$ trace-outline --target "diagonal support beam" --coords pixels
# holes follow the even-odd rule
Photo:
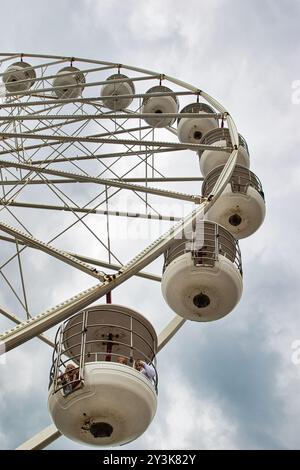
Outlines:
[[[62,90],[65,88],[65,84],[61,86],[52,86],[48,88],[44,88],[40,89],[22,91],[18,92],[18,97],[30,96],[34,96],[37,91],[43,92],[43,97],[49,98],[49,94],[46,94],[46,92],[51,92],[51,93],[55,90]],[[153,73],[153,76],[134,77],[126,79],[118,79],[114,80],[114,83],[120,83],[124,82],[153,80],[153,78],[159,78],[159,75]],[[84,88],[93,87],[97,87],[103,85],[107,83],[106,79],[105,81],[97,81],[85,83],[83,84]],[[15,93],[11,92],[7,92],[5,97],[15,97]],[[68,86],[69,90],[78,87],[78,83]]]
[[[36,435],[19,446],[16,450],[40,450],[49,445],[59,437],[61,436],[61,434],[56,427],[52,424],[37,434]]]
[[[68,252],[70,255],[80,260],[93,265],[99,266],[113,270],[118,271],[122,268],[122,265],[117,264],[109,263],[105,261],[92,258],[74,253]],[[159,282],[161,282],[161,277],[157,275],[148,272],[142,271],[135,273],[135,276]],[[15,239],[8,237],[0,235],[0,240],[2,240],[15,244]],[[24,243],[20,242],[20,244],[24,245]]]
[[[122,265],[115,264],[111,263],[108,263],[104,261],[91,258],[73,253],[73,256],[83,261],[106,268],[118,271],[120,271],[122,267]],[[161,282],[161,276],[156,275],[148,272],[142,271],[140,271],[135,274],[135,276],[155,281],[160,282]]]
[[[38,114],[26,114],[22,115],[6,116],[0,116],[0,122],[2,121],[6,122],[13,121],[41,121],[45,120],[50,121],[70,120],[73,122],[77,120],[82,120],[82,115],[73,115],[75,114],[63,115],[64,114],[59,115],[49,114],[45,116]],[[95,120],[118,119],[132,119],[157,118],[157,113],[151,113],[126,114],[126,116],[122,113],[103,113],[99,114],[86,114],[85,117],[86,119]],[[203,113],[199,114],[193,113],[160,113],[159,119],[166,118],[174,119],[175,118],[187,118],[200,119],[211,118],[220,119],[224,117],[224,115],[220,113]],[[121,94],[118,99],[122,98]]]
[[[5,309],[2,307],[0,307],[0,313],[13,322],[18,325],[22,323],[22,321],[17,317],[6,309]],[[51,347],[54,348],[54,342],[44,335],[43,334],[39,334],[41,335],[36,336]]]
[[[55,103],[62,105],[66,104],[81,103],[94,104],[92,103],[101,104],[103,100],[111,98],[109,94],[108,96],[85,97],[69,98],[59,98],[55,97]],[[118,95],[118,99],[127,98],[139,98],[163,96],[192,96],[196,94],[190,91],[177,91],[175,92],[170,92],[148,93],[142,93],[128,94]],[[18,105],[20,108],[27,107],[41,106],[41,101],[33,100],[34,101],[18,102]],[[15,107],[15,103],[8,102],[1,104],[3,108],[7,109]],[[53,104],[53,98],[48,100],[44,98],[43,101],[43,105],[49,105]]]
[[[183,326],[186,321],[185,319],[177,315],[175,315],[175,316],[167,325],[161,332],[158,337],[158,352],[169,342],[179,329]]]
[[[97,143],[98,144],[103,143],[119,145],[121,144],[135,146],[157,147],[182,149],[183,150],[189,149],[194,151],[203,150],[203,145],[190,143],[171,142],[147,140],[119,139],[112,139],[93,136],[67,136],[29,133],[11,132],[1,132],[0,135],[2,140],[14,138],[41,140],[45,142],[50,142],[54,141],[56,145],[58,140],[60,143],[64,142],[68,143],[75,142]],[[224,148],[213,147],[218,151],[222,151]]]
[[[20,231],[14,228],[3,222],[0,222],[0,230],[13,236],[18,240],[19,240],[29,247],[35,248],[48,254],[94,277],[102,281],[103,281],[105,277],[105,273],[99,272],[94,268],[88,264],[84,262],[79,260],[66,252],[60,250],[54,247]]]
[[[78,311],[86,307],[106,294],[127,280],[153,261],[166,250],[172,242],[174,238],[180,238],[185,230],[190,227],[199,220],[203,220],[203,216],[223,191],[234,169],[236,162],[238,150],[236,149],[232,153],[213,189],[211,194],[206,202],[201,204],[197,209],[188,215],[180,222],[151,244],[126,265],[122,267],[116,275],[108,276],[106,281],[82,292],[51,309],[41,313],[41,314],[22,323],[12,330],[7,331],[0,335],[0,340],[4,344],[6,352],[31,339],[35,336],[54,326]]]
[[[230,132],[235,149],[232,153],[213,190],[204,208],[204,213],[210,208],[213,203],[220,195],[228,182],[234,168],[237,159],[238,137],[236,128],[231,116],[229,116],[228,124]],[[164,77],[172,82],[182,86],[205,97],[209,103],[216,107],[220,111],[224,112],[226,111],[218,102],[202,91],[194,87],[171,77],[165,76]],[[128,271],[145,255],[146,259],[153,247],[158,248],[159,240],[155,242],[137,257],[128,264],[124,269]],[[161,340],[163,344],[164,339],[167,339],[171,335],[165,328],[161,334]],[[176,318],[172,320],[174,323],[174,328],[180,324],[180,320]],[[131,67],[126,66],[127,69],[138,70]],[[164,247],[167,248],[167,242]]]
[[[130,190],[166,197],[189,201],[198,204],[202,201],[201,197],[183,193],[144,186],[134,184],[120,180],[88,176],[73,172],[50,169],[37,167],[30,164],[20,163],[10,161],[0,160],[0,167],[10,167],[32,171],[43,174],[48,174],[52,176],[57,176],[66,178],[70,178],[73,180],[81,182],[93,183]]]
[[[207,211],[213,203],[213,201],[217,199],[223,191],[226,185],[229,180],[236,163],[237,157],[237,149],[232,152],[232,153],[212,191],[210,200],[203,208],[203,213],[207,212]],[[184,324],[184,320],[177,316],[176,315],[164,329],[159,336],[158,350],[161,350],[179,329]],[[44,430],[22,446],[18,447],[29,450],[38,447],[30,447],[30,442],[37,443],[42,442],[41,446],[38,448],[42,448],[43,443],[43,436],[46,430]],[[47,445],[61,435],[55,428],[49,434],[50,441],[44,445]],[[145,250],[145,256],[150,251],[153,246],[158,246],[160,238]],[[188,223],[188,216],[182,221],[182,227]],[[237,138],[237,134],[234,125],[232,131],[234,138]],[[127,266],[134,265],[135,259]],[[178,232],[175,227],[173,234]],[[192,217],[192,221],[197,219]],[[177,227],[181,224],[177,224]],[[139,259],[138,255],[137,259]]]
[[[127,265],[122,267],[116,275],[107,277],[107,281],[102,284],[93,286],[92,288],[86,290],[57,306],[44,312],[39,315],[24,322],[15,328],[0,335],[0,340],[5,346],[5,350],[8,351],[29,340],[77,312],[103,296],[110,291],[127,280],[163,253],[168,246],[176,236],[180,236],[184,227],[189,225],[200,216],[202,219],[203,209],[201,205],[197,210],[190,214],[182,221],[151,245]]]
[[[48,210],[62,211],[91,214],[106,215],[121,217],[140,219],[170,221],[179,221],[181,218],[177,217],[165,215],[161,215],[142,213],[113,210],[103,210],[86,207],[83,208],[74,206],[59,205],[41,204],[22,202],[18,202],[13,199],[9,200],[3,199],[0,198],[0,206],[19,207],[35,209]]]

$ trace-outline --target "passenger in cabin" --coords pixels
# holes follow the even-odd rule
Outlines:
[[[79,388],[81,381],[80,383],[79,376],[79,368],[74,365],[74,364],[71,363],[66,366],[65,372],[58,377],[58,379],[61,383],[63,386],[63,391],[65,396],[66,396],[76,389]]]
[[[127,358],[123,356],[119,356],[117,359],[117,363],[127,365],[128,363]]]
[[[156,375],[155,369],[154,368],[151,364],[147,364],[147,363],[141,360],[136,360],[134,365],[135,369],[142,373],[146,378],[152,382],[154,382]]]

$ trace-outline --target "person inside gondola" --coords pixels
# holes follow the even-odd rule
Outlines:
[[[117,361],[117,363],[125,365],[129,364],[128,363],[128,361],[126,357],[122,356],[118,356]]]
[[[148,364],[144,361],[140,360],[136,360],[134,365],[135,369],[142,373],[146,378],[152,382],[154,382],[156,374],[155,371],[154,367],[150,364]]]
[[[79,368],[74,365],[74,364],[71,363],[66,366],[65,372],[58,377],[58,379],[61,383],[63,387],[63,392],[65,396],[69,395],[69,394],[80,386],[79,373]]]

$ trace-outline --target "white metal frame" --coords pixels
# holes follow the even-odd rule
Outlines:
[[[56,306],[33,317],[29,316],[24,320],[0,307],[0,312],[16,324],[16,327],[1,334],[0,340],[8,351],[37,336],[49,345],[54,344],[43,333],[71,315],[86,307],[135,275],[158,281],[159,276],[141,271],[164,252],[176,236],[204,215],[221,194],[229,180],[236,163],[239,141],[237,130],[232,118],[226,109],[213,98],[203,91],[193,86],[169,76],[126,65],[79,58],[29,54],[4,54],[0,55],[0,63],[26,58],[26,62],[31,58],[50,61],[33,67],[43,72],[41,77],[34,79],[33,88],[16,96],[12,93],[6,93],[6,102],[1,109],[5,110],[8,114],[0,117],[1,142],[5,148],[1,152],[0,168],[2,177],[2,170],[20,172],[21,177],[10,180],[2,180],[3,187],[12,186],[0,201],[0,206],[8,210],[12,207],[26,207],[39,209],[66,210],[76,213],[98,213],[108,216],[112,211],[90,207],[86,209],[70,205],[41,204],[15,201],[22,188],[32,184],[46,184],[57,189],[57,184],[76,183],[91,183],[113,188],[132,191],[136,194],[145,194],[147,206],[147,194],[182,200],[196,203],[198,207],[172,227],[124,266],[112,263],[109,249],[109,262],[92,259],[81,255],[61,250],[5,223],[0,221],[0,230],[13,237],[0,236],[0,239],[28,247],[40,250],[98,279],[97,284]],[[72,124],[84,126],[87,120],[99,124],[103,121],[110,120],[115,123],[119,120],[129,120],[157,116],[153,114],[104,112],[102,106],[100,97],[81,97],[74,99],[54,99],[50,94],[54,88],[49,86],[49,81],[55,74],[44,75],[44,70],[53,65],[71,63],[97,65],[81,71],[85,74],[94,73],[103,70],[123,69],[145,75],[129,78],[136,83],[145,80],[165,80],[185,89],[176,92],[178,96],[202,97],[218,111],[214,114],[207,114],[227,122],[232,142],[232,148],[212,147],[216,150],[231,152],[230,157],[213,189],[207,198],[148,186],[148,182],[197,181],[203,179],[188,177],[177,178],[167,177],[150,177],[146,174],[145,178],[115,177],[110,179],[99,176],[93,177],[82,172],[72,172],[47,168],[50,164],[67,161],[62,153],[59,157],[59,149],[62,143],[72,145],[78,150],[91,143],[98,144],[100,150],[103,144],[121,144],[127,148],[126,152],[101,153],[78,155],[67,160],[72,165],[77,166],[76,161],[98,158],[125,158],[131,156],[145,157],[147,174],[147,159],[152,152],[162,153],[189,149],[194,151],[209,149],[209,145],[184,144],[177,142],[158,141],[154,139],[136,138],[132,133],[142,127],[124,128],[121,123],[113,135],[129,134],[131,138],[117,137],[115,141],[109,137],[110,131],[99,134],[82,136],[77,133],[70,135],[62,129]],[[58,437],[61,433],[53,426],[49,426],[18,448],[18,450],[43,448]],[[185,322],[181,317],[176,316],[159,335],[159,350],[163,348]],[[75,104],[79,109],[86,103],[93,106],[96,111],[92,114],[85,113],[82,108],[82,115],[56,114],[48,113],[67,104]],[[26,151],[38,151],[42,148],[49,153],[44,160],[28,161],[24,157]],[[106,81],[97,81],[84,83],[84,89],[98,87]],[[92,266],[94,265],[105,267],[118,271],[114,274],[106,274]],[[159,214],[138,214],[147,218],[160,219],[166,217]],[[177,113],[159,115],[163,117],[178,117],[183,115]],[[52,134],[39,133],[58,128],[59,133]],[[130,213],[121,211],[114,215],[130,217]],[[135,93],[134,98],[142,99],[146,93]],[[31,109],[42,105],[45,109],[35,112]],[[27,141],[38,140],[38,144],[25,145]],[[58,148],[56,158],[51,158],[54,148]],[[15,160],[4,159],[8,154],[15,156]],[[28,122],[34,122],[34,129],[26,127]],[[169,128],[170,134],[176,134],[176,129]],[[185,117],[195,117],[194,114],[185,114]],[[146,133],[149,126],[142,126]],[[145,186],[135,184],[147,182]],[[24,179],[22,171],[27,171]],[[169,93],[160,93],[163,97]],[[207,115],[195,115],[200,118]],[[19,100],[24,97],[25,103]],[[35,179],[38,175],[41,179]]]

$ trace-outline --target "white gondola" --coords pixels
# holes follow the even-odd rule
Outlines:
[[[203,176],[206,177],[210,171],[220,165],[225,165],[230,155],[230,150],[228,151],[209,149],[210,150],[198,151],[200,162],[200,169]],[[212,129],[204,135],[200,141],[199,144],[210,145],[216,147],[227,147],[228,149],[232,148],[232,144],[230,136],[229,129],[225,128]],[[239,133],[239,146],[238,150],[237,163],[247,168],[250,166],[250,158],[247,144],[244,138]]]
[[[223,317],[233,310],[239,301],[242,293],[242,273],[240,253],[237,242],[231,234],[221,226],[209,221],[202,221],[197,223],[196,237],[189,234],[182,240],[175,240],[165,254],[165,262],[161,285],[163,295],[165,300],[172,310],[185,319],[197,321],[213,321]]]
[[[209,131],[218,127],[218,121],[213,115],[212,117],[194,118],[190,117],[186,118],[184,116],[185,113],[206,114],[211,114],[215,113],[214,109],[208,105],[204,103],[193,103],[184,107],[181,111],[182,117],[178,118],[177,131],[178,138],[180,142],[185,143],[189,143],[198,144],[205,133]]]
[[[157,127],[159,128],[163,127],[170,126],[175,122],[176,118],[170,117],[159,117],[160,114],[165,113],[178,113],[179,103],[176,95],[173,94],[168,96],[154,96],[144,97],[142,109],[141,113],[154,113],[158,115],[158,117],[145,117],[144,119],[146,123],[153,127]],[[172,93],[172,90],[165,86],[160,85],[150,88],[145,94],[166,93]]]
[[[34,79],[37,77],[35,71],[31,65],[23,61],[12,63],[3,74],[3,81],[8,92],[15,93],[24,92],[30,89],[34,83]]]
[[[266,211],[265,206],[264,195],[261,183],[255,174],[248,169],[237,164],[225,189],[207,213],[207,219],[223,225],[236,239],[240,239],[245,238],[253,234],[262,224],[264,220]],[[202,187],[202,194],[204,197],[209,195],[224,166],[222,165],[210,172],[204,180]]]
[[[69,438],[84,444],[103,446],[121,445],[136,439],[147,429],[155,414],[157,406],[157,377],[155,365],[155,355],[157,348],[157,336],[151,324],[139,313],[123,306],[109,304],[92,307],[76,314],[62,325],[57,335],[53,364],[50,375],[50,384],[48,405],[53,421],[61,433]],[[154,380],[151,380],[132,366],[138,358],[150,364],[154,373]],[[66,372],[68,364],[72,364],[73,370]],[[117,362],[120,357],[126,364]]]
[[[120,111],[129,107],[133,100],[133,96],[135,91],[134,83],[125,75],[118,73],[111,76],[107,78],[106,83],[102,86],[101,91],[101,97],[109,97],[102,100],[104,106],[114,111]],[[130,95],[121,99],[117,97],[121,95]],[[123,79],[125,81],[118,81]]]
[[[73,99],[77,98],[81,95],[84,88],[85,80],[84,74],[77,68],[73,66],[68,66],[61,69],[57,74],[53,81],[53,92],[57,98],[62,99]]]

